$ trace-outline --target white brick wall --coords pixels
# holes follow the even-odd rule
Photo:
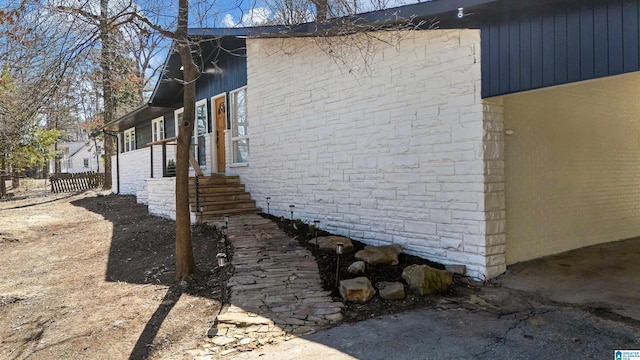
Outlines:
[[[118,180],[117,182],[118,171],[116,171],[116,165],[117,163],[116,156],[112,156],[112,164],[113,168],[112,175],[113,192],[124,195],[138,195],[137,191],[144,191],[146,188],[146,179],[150,177],[150,149],[149,147],[119,154],[119,167],[120,187],[118,190]]]
[[[293,39],[248,39],[248,100],[251,163],[246,167],[228,167],[228,173],[239,175],[260,207],[266,210],[265,196],[271,196],[271,214],[289,216],[289,204],[295,204],[294,217],[308,221],[319,219],[323,229],[374,244],[400,243],[407,252],[445,263],[467,264],[469,275],[479,278],[495,275],[504,265],[498,257],[490,258],[486,252],[499,252],[499,239],[503,239],[504,206],[499,187],[504,178],[491,176],[505,166],[499,153],[485,160],[484,156],[500,150],[501,139],[493,140],[493,127],[500,127],[502,118],[491,119],[492,109],[483,105],[480,94],[479,32],[474,30],[433,30],[409,32],[398,44],[375,43],[374,55],[366,64],[354,57],[347,59],[348,66],[340,66],[309,38]],[[497,195],[485,200],[485,188],[489,188]],[[497,217],[496,226],[484,221],[488,216]],[[497,242],[495,247],[487,248],[487,241]]]
[[[640,72],[624,75],[508,96],[504,98],[505,127],[515,133],[505,136],[507,232],[507,264],[589,245],[640,236]]]
[[[166,178],[155,178],[147,180],[148,194],[149,192],[148,209],[149,213],[154,215],[173,220],[176,220],[175,209],[175,177],[170,177]],[[195,223],[195,214],[191,213],[191,223]]]

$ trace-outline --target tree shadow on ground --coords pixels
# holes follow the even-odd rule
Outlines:
[[[131,354],[130,359],[142,359],[147,357],[153,349],[150,345],[156,336],[164,320],[183,294],[208,298],[220,303],[223,292],[221,290],[222,276],[226,281],[230,275],[228,268],[219,269],[216,262],[216,253],[225,252],[225,246],[221,239],[221,234],[212,227],[204,225],[197,225],[192,228],[192,237],[194,257],[199,273],[188,283],[177,283],[175,279],[175,222],[148,214],[147,206],[136,203],[135,196],[113,195],[88,197],[71,202],[72,204],[101,215],[113,225],[111,242],[105,280],[113,282],[124,282],[143,285],[150,284],[169,287],[161,303],[143,330]]]

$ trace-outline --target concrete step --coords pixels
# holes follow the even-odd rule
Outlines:
[[[197,189],[197,193],[202,194],[214,194],[233,192],[245,192],[245,187],[241,183],[236,185],[202,185]],[[189,191],[190,194],[196,194],[196,190],[194,186],[190,186]]]
[[[198,205],[200,211],[205,212],[223,210],[244,209],[248,209],[255,208],[255,201],[251,200],[240,200],[236,201],[209,202],[200,202]],[[196,204],[191,202],[191,209],[196,210]]]
[[[226,214],[228,215],[251,214],[258,214],[263,211],[259,208],[249,208],[245,209],[232,209],[226,210],[208,211],[200,213],[196,213],[196,219],[200,221],[214,220],[218,220]]]
[[[203,193],[199,195],[199,200],[201,203],[208,202],[220,202],[242,200],[251,200],[251,195],[246,192],[228,192],[224,193],[215,193],[211,194],[207,193]],[[196,202],[196,197],[193,193],[190,197],[190,203],[193,204]]]
[[[231,176],[215,175],[203,177],[198,178],[198,183],[201,185],[215,185],[236,184],[240,184],[240,180],[239,176]],[[196,181],[196,178],[190,176],[189,181],[189,185],[195,185]]]

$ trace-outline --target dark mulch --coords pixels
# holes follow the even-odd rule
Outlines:
[[[400,300],[385,300],[376,295],[371,301],[363,304],[346,302],[343,311],[345,321],[352,322],[364,320],[382,315],[398,313],[415,309],[433,306],[438,295],[423,296],[416,293],[407,286],[401,275],[404,268],[410,265],[427,265],[439,269],[444,269],[444,265],[415,256],[404,254],[399,254],[399,265],[367,265],[365,276],[369,278],[374,285],[379,282],[402,282],[405,286],[406,299]],[[337,255],[332,251],[319,251],[315,245],[315,235],[311,233],[309,225],[299,220],[295,220],[293,229],[289,219],[281,218],[266,214],[261,215],[266,218],[270,219],[277,223],[279,228],[291,236],[296,237],[300,244],[310,251],[314,256],[317,262],[322,281],[323,289],[332,291],[334,301],[342,301],[336,286]],[[355,251],[349,254],[340,255],[339,280],[357,277],[363,275],[351,275],[347,273],[347,269],[355,260],[355,253],[365,247],[364,243],[352,240]],[[447,294],[442,295],[457,297],[456,287],[452,286]],[[328,236],[333,234],[320,230],[317,236]],[[454,282],[460,279],[454,278]]]

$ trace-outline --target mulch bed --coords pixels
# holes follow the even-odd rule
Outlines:
[[[383,315],[403,312],[415,309],[433,306],[438,296],[457,296],[456,288],[452,286],[447,294],[422,296],[405,286],[406,297],[402,300],[385,300],[377,296],[365,304],[346,302],[342,312],[346,322],[356,322]],[[332,290],[333,301],[343,301],[337,290],[336,279],[337,256],[333,251],[319,251],[315,245],[315,234],[310,231],[309,225],[299,220],[295,220],[293,229],[289,219],[262,214],[264,218],[270,219],[278,224],[279,228],[291,236],[296,238],[302,246],[309,250],[314,256],[317,262],[324,290]],[[356,252],[363,249],[367,245],[356,240],[352,240],[355,249],[352,253],[340,255],[339,276],[340,280],[364,276],[368,277],[374,286],[379,282],[401,282],[406,285],[401,275],[404,268],[411,265],[427,265],[439,269],[444,269],[444,265],[415,256],[404,254],[398,255],[399,265],[368,265],[365,275],[354,275],[348,274],[347,269],[353,262],[358,261],[355,257]],[[333,234],[320,230],[317,236],[329,236]],[[454,284],[460,279],[454,276]]]

